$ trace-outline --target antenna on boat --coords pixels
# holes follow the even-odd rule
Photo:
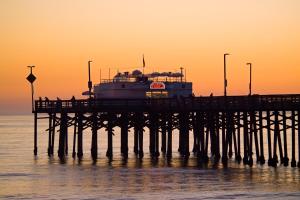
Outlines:
[[[88,83],[89,93],[89,98],[91,98],[91,94],[92,84],[90,73],[90,63],[93,61],[88,61],[88,73],[89,79]]]
[[[110,80],[110,67],[109,69],[109,82]]]
[[[100,84],[101,82],[101,67],[100,69]]]
[[[183,67],[180,67],[181,73],[180,79],[182,83],[183,81]]]
[[[185,74],[184,72],[185,81],[186,83],[186,78],[187,74],[186,71],[186,67],[185,70]]]

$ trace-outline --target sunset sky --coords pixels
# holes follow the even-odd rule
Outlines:
[[[30,85],[25,79],[29,72],[26,65],[35,65],[34,73],[37,77],[35,84],[35,97],[69,98],[73,95],[77,98],[82,98],[81,92],[87,89],[87,60],[92,59],[92,79],[93,83],[99,82],[99,72],[102,68],[102,78],[108,78],[108,69],[111,68],[111,75],[118,71],[130,71],[141,67],[144,53],[146,64],[145,72],[162,71],[178,71],[181,66],[187,70],[187,79],[193,82],[194,91],[196,95],[208,95],[212,92],[216,95],[223,95],[223,53],[230,53],[228,60],[228,95],[244,95],[248,93],[249,69],[246,65],[247,61],[253,63],[253,94],[300,93],[300,0],[295,0],[0,0],[0,114],[17,113],[30,113],[31,106]]]

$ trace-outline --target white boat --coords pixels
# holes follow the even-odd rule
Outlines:
[[[99,99],[131,99],[135,98],[139,99],[144,98],[168,98],[187,97],[192,95],[192,82],[187,82],[184,80],[184,76],[181,69],[181,73],[164,72],[160,73],[158,72],[154,72],[150,74],[143,74],[140,70],[135,70],[131,73],[127,72],[121,73],[120,72],[115,75],[113,79],[109,80],[101,80],[100,83],[93,86],[93,93],[94,98]],[[84,92],[83,95],[89,95],[89,92]]]

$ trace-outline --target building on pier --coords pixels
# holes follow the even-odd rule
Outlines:
[[[164,72],[160,73],[159,72],[155,72],[148,74],[143,74],[140,70],[135,70],[131,73],[127,72],[122,73],[118,72],[113,79],[103,80],[98,84],[94,85],[93,90],[94,97],[97,99],[126,99],[133,98],[137,99],[148,98],[166,98],[187,97],[192,95],[192,82],[187,82],[184,77],[181,67],[181,73]],[[82,93],[85,95],[89,95],[88,91]]]

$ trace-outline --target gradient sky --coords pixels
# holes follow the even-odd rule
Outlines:
[[[193,81],[194,91],[197,95],[208,95],[212,92],[216,95],[223,95],[223,53],[227,52],[231,54],[228,58],[228,95],[243,95],[248,93],[249,71],[246,62],[253,62],[253,93],[262,94],[289,93],[300,93],[300,0],[294,0],[111,0],[0,0],[0,114],[15,113],[30,113],[31,106],[30,85],[25,79],[28,74],[27,65],[35,65],[34,73],[38,78],[35,84],[36,97],[41,96],[71,98],[73,94],[78,98],[82,98],[81,92],[87,89],[87,61],[92,58],[92,79],[94,83],[99,81],[99,72],[102,68],[102,78],[108,78],[108,67],[114,73],[118,70],[132,70],[142,66],[142,54],[145,54],[146,66],[145,72],[160,71],[178,71],[180,66],[186,68],[188,80]]]

